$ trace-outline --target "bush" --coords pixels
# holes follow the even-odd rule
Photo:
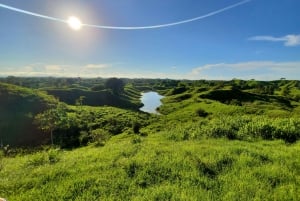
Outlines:
[[[39,153],[34,154],[28,161],[27,164],[28,166],[32,166],[36,167],[37,166],[41,166],[49,162],[49,161],[46,154],[44,153],[39,152]]]
[[[293,143],[297,141],[300,137],[300,122],[298,119],[294,118],[287,118],[280,120],[281,119],[277,119],[274,123],[276,126],[276,132],[274,133],[274,137],[279,139],[283,139],[286,143]]]
[[[50,149],[47,151],[39,152],[31,156],[29,160],[27,162],[27,166],[34,166],[32,167],[41,166],[47,164],[53,164],[59,161],[60,160],[59,149]]]
[[[59,149],[50,149],[48,152],[48,159],[51,164],[58,162],[60,160]]]
[[[90,142],[92,142],[92,138],[90,134],[86,131],[80,131],[79,141],[81,146],[85,146]]]
[[[91,132],[92,142],[95,143],[96,146],[104,146],[106,142],[110,137],[109,131],[108,133],[107,131],[100,128],[95,130],[94,130]]]
[[[134,122],[132,126],[133,131],[136,135],[137,134],[140,132],[141,124],[137,122]]]
[[[137,144],[142,142],[141,137],[135,136],[132,140],[132,144]]]
[[[196,115],[200,117],[204,117],[208,116],[209,113],[204,110],[205,109],[200,108],[196,110]]]
[[[218,138],[225,137],[229,139],[250,140],[258,139],[260,138],[266,140],[281,139],[288,143],[293,143],[297,141],[300,137],[300,121],[295,118],[281,118],[273,119],[269,117],[263,116],[253,116],[248,115],[246,116],[233,116],[225,117],[221,116],[210,121],[206,125],[202,125],[201,129],[203,134],[208,137]]]

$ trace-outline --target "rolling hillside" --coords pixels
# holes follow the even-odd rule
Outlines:
[[[47,94],[40,91],[8,84],[0,83],[0,137],[2,145],[9,145],[14,146],[18,145],[25,146],[39,145],[46,142],[44,141],[49,137],[37,129],[33,122],[34,116],[39,113],[45,110],[51,104],[56,104],[57,101],[51,96],[48,96]]]

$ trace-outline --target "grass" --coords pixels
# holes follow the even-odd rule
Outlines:
[[[44,147],[33,151],[27,150],[0,150],[0,196],[12,200],[154,200],[273,200],[300,200],[300,132],[300,104],[295,97],[300,94],[298,81],[288,81],[284,80],[271,82],[247,81],[235,80],[227,82],[209,81],[200,81],[142,80],[128,81],[124,92],[120,98],[139,106],[140,91],[154,89],[166,95],[159,110],[164,115],[152,115],[136,111],[106,106],[94,107],[83,105],[67,106],[67,112],[72,129],[54,131],[57,138],[61,137],[69,142],[72,136],[82,138],[101,138],[100,143],[95,140],[88,141],[87,146],[70,150],[65,149]],[[42,92],[4,84],[1,88],[8,88],[11,94],[24,101],[31,97],[35,93],[41,93],[37,97],[51,98]],[[88,88],[79,91],[86,91],[90,94],[100,93],[88,90],[96,84],[103,86],[96,80],[89,80],[77,86]],[[10,112],[2,107],[2,111]],[[90,100],[96,101],[91,95]]]
[[[0,172],[0,195],[5,197],[9,200],[118,200],[300,200],[300,160],[298,156],[300,149],[300,144],[287,145],[282,141],[259,141],[254,143],[239,141],[231,141],[224,139],[214,139],[192,140],[176,142],[168,140],[162,132],[145,138],[132,135],[121,135],[113,137],[104,147],[98,147],[90,146],[70,151],[50,149],[27,155],[1,159],[2,168]]]

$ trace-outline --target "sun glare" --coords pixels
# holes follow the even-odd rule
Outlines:
[[[70,28],[77,31],[78,30],[80,30],[82,26],[82,25],[81,21],[76,17],[72,16],[68,18],[67,22]]]

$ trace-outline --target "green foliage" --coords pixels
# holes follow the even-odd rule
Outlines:
[[[96,146],[104,146],[106,142],[110,137],[110,135],[107,131],[100,128],[99,129],[93,130],[92,129],[91,134],[92,142],[95,143]]]
[[[58,129],[68,128],[70,126],[69,124],[70,122],[68,118],[67,111],[67,106],[64,104],[60,103],[54,108],[49,109],[45,111],[42,113],[36,115],[35,118],[35,122],[41,130],[45,131],[46,132],[50,132],[51,138],[51,143],[53,146],[53,131],[57,130]]]
[[[101,84],[97,84],[99,85],[95,85],[91,87],[91,90],[94,91],[100,91],[105,89],[105,86]]]
[[[90,134],[86,131],[80,131],[79,136],[79,142],[81,146],[85,146],[92,141],[92,138]]]
[[[208,114],[204,109],[200,108],[199,107],[196,111],[196,115],[200,117],[204,117],[208,116],[209,112]]]
[[[53,164],[59,162],[60,158],[60,154],[58,149],[50,149],[47,151],[38,152],[32,155],[32,157],[26,162],[26,166],[29,167],[33,167],[42,166],[48,164]]]
[[[43,99],[47,99],[47,95],[41,92],[11,85],[3,85],[6,91],[0,100],[7,105],[9,101],[18,99],[16,103],[21,104],[24,100],[26,104],[17,108],[22,111],[21,115],[31,119],[38,113],[44,129],[52,128],[56,144],[66,148],[83,147],[66,151],[56,149],[13,152],[13,149],[7,149],[7,155],[4,148],[0,154],[0,194],[11,200],[299,200],[300,163],[299,154],[300,123],[299,119],[300,105],[295,98],[299,92],[299,82],[285,80],[266,82],[252,80],[212,81],[199,80],[191,81],[135,79],[135,80],[122,79],[125,85],[122,94],[115,95],[108,91],[91,91],[94,85],[104,86],[107,79],[65,79],[45,78],[44,82],[12,77],[6,80],[35,88],[46,87],[50,91],[58,87],[63,97],[68,97],[73,105],[78,100],[77,106],[64,105],[49,101],[40,110],[21,110],[29,105],[28,102]],[[166,96],[160,109],[163,115],[154,115],[107,106],[97,107],[86,106],[89,100],[97,101],[95,94],[110,94],[108,101],[119,107],[123,107],[126,101],[136,106],[139,104],[140,90],[158,90]],[[0,139],[5,128],[5,124],[0,122]],[[284,88],[288,89],[289,94],[281,94]],[[8,111],[1,105],[0,109],[9,115]],[[50,102],[58,107],[50,108]],[[44,95],[35,96],[34,93],[40,93]],[[87,95],[85,100],[79,98]]]
[[[138,122],[134,122],[132,126],[133,133],[137,134],[140,133],[141,124]]]
[[[94,91],[86,90],[76,88],[74,89],[47,89],[47,92],[52,95],[56,97],[61,101],[70,105],[77,105],[80,103],[76,100],[80,100],[80,97],[85,97],[82,101],[82,105],[95,106],[103,106],[107,105],[122,108],[137,109],[140,105],[141,103],[129,95],[130,96],[126,96],[123,92],[123,94],[114,94],[109,90]],[[131,100],[134,99],[135,101]]]
[[[37,114],[47,109],[50,104],[56,104],[57,100],[41,91],[31,89],[8,84],[0,83],[0,143],[4,145],[19,146],[38,145],[44,142],[45,136],[42,136],[40,131],[33,124],[34,119],[33,117]]]
[[[170,95],[174,95],[183,93],[187,91],[187,90],[186,86],[181,86],[179,87],[178,87],[171,89],[169,93],[167,94]]]
[[[122,79],[114,78],[110,78],[106,80],[105,85],[106,88],[111,89],[114,94],[120,94],[124,91],[124,87],[125,85]]]
[[[168,128],[164,131],[169,139],[177,141],[186,140],[196,139],[211,138],[226,138],[231,140],[256,141],[261,139],[266,140],[270,140],[279,139],[283,140],[287,143],[294,143],[300,139],[300,122],[298,118],[276,118],[272,119],[268,117],[264,116],[252,116],[248,115],[240,116],[224,116],[220,115],[219,117],[215,117],[210,120],[203,120],[181,124],[181,125]]]

